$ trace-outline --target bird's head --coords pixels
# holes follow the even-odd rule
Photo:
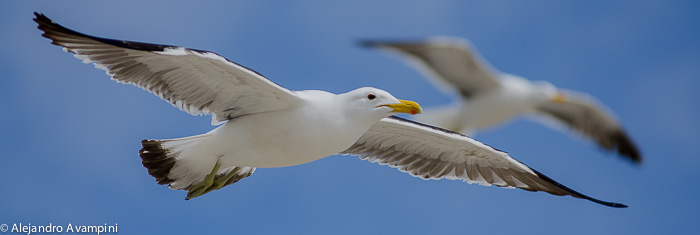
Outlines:
[[[363,87],[340,95],[344,100],[344,104],[350,112],[382,118],[401,113],[406,113],[414,115],[422,112],[421,107],[416,102],[405,100],[399,100],[386,91],[380,89],[368,87]]]
[[[565,93],[555,87],[555,86],[548,82],[544,81],[535,81],[532,83],[533,89],[532,89],[533,93],[532,95],[536,96],[537,100],[551,102],[556,102],[561,103],[569,101]]]

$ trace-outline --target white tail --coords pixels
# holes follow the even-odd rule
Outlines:
[[[207,174],[210,174],[219,156],[210,156],[204,151],[198,151],[197,144],[214,135],[210,132],[205,134],[175,139],[153,140],[143,140],[141,143],[143,147],[139,152],[143,166],[147,168],[149,174],[155,178],[157,183],[163,185],[167,184],[172,189],[180,189],[189,191],[195,185],[203,181]],[[217,172],[215,179],[223,176],[227,173],[236,170],[237,174],[224,184],[229,185],[234,183],[241,179],[249,176],[254,172],[255,168],[251,167],[244,167],[230,166],[232,167],[222,168]]]

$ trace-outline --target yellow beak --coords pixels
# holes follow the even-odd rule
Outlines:
[[[422,112],[422,109],[419,104],[413,101],[403,100],[398,100],[402,103],[394,104],[381,105],[377,107],[384,106],[394,109],[392,111],[392,112],[403,113],[408,113],[414,115]]]
[[[564,103],[568,101],[568,99],[566,95],[564,93],[558,92],[553,98],[552,96],[552,101],[554,101],[560,103]]]

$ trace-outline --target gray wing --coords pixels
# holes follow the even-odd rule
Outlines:
[[[294,93],[272,82],[257,72],[228,60],[212,52],[173,46],[100,38],[83,34],[66,28],[54,22],[42,14],[34,13],[40,30],[44,31],[43,36],[52,40],[52,44],[63,47],[64,51],[70,52],[86,63],[94,63],[96,67],[104,70],[115,80],[121,83],[132,84],[153,93],[178,108],[193,115],[213,114],[212,124],[216,124],[235,117],[250,114],[285,109],[298,100]]]
[[[434,37],[424,41],[392,41],[364,40],[360,41],[362,45],[369,47],[375,47],[393,50],[402,53],[410,58],[414,59],[416,65],[430,76],[438,78],[443,81],[456,88],[464,97],[468,98],[483,92],[500,87],[500,83],[495,72],[486,61],[482,59],[468,41],[461,39],[445,37]]]
[[[469,182],[488,186],[495,185],[502,187],[513,187],[531,191],[543,191],[555,195],[569,195],[613,207],[626,207],[626,205],[602,201],[584,195],[564,186],[548,177],[512,158],[506,153],[498,150],[458,133],[396,117],[383,118],[371,128],[352,146],[341,154],[357,155],[364,160],[392,167],[424,179],[440,179],[444,178]]]
[[[550,101],[543,103],[536,108],[538,112],[559,121],[578,133],[592,139],[600,146],[607,150],[612,151],[616,149],[619,154],[636,163],[642,163],[642,157],[637,147],[618,122],[593,99],[582,94],[576,94],[570,91],[566,93],[567,101]]]

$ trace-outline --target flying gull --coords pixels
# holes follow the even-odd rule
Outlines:
[[[418,114],[422,111],[418,103],[396,99],[388,92],[375,88],[361,88],[342,94],[334,94],[317,90],[291,91],[278,85],[256,72],[211,52],[181,47],[101,38],[87,35],[66,28],[52,21],[42,14],[36,13],[35,21],[45,37],[86,63],[93,63],[118,82],[137,86],[158,96],[181,110],[193,115],[212,115],[212,123],[219,126],[207,133],[178,139],[143,140],[139,153],[143,164],[159,184],[167,184],[171,189],[188,191],[187,200],[234,183],[253,174],[256,168],[272,168],[298,165],[314,161],[334,154],[355,155],[368,161],[390,166],[424,179],[453,179],[485,185],[519,188],[530,191],[543,191],[556,195],[569,195],[613,207],[627,207],[622,204],[602,201],[582,194],[566,187],[498,150],[461,134],[392,116],[398,113]]]
[[[641,163],[642,158],[636,146],[613,116],[598,102],[591,95],[556,88],[550,83],[543,81],[532,82],[518,76],[500,72],[492,68],[465,39],[439,36],[419,41],[395,41],[365,40],[360,42],[363,46],[380,48],[398,52],[406,57],[411,64],[418,68],[440,85],[452,87],[458,91],[462,99],[456,104],[430,109],[416,120],[466,134],[478,129],[496,125],[524,114],[540,114],[535,116],[546,122],[561,124],[583,136],[593,140],[604,149],[611,151],[616,150],[623,157],[637,164]]]

